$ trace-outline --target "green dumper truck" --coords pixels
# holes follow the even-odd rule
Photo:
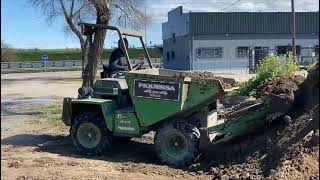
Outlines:
[[[108,26],[82,23],[83,28],[89,27],[110,29],[118,32],[121,40],[123,35],[139,37],[143,45],[149,66],[149,68],[137,70],[133,69],[128,55],[126,50],[126,55],[129,68],[127,72],[124,72],[124,78],[104,78],[96,81],[91,90],[85,91],[79,99],[64,98],[63,107],[63,120],[66,125],[70,127],[70,132],[74,145],[79,153],[87,155],[101,155],[107,153],[116,137],[139,137],[151,131],[155,131],[154,145],[157,156],[163,163],[171,165],[180,166],[190,165],[198,157],[201,152],[201,144],[212,143],[216,137],[235,135],[240,134],[253,124],[256,124],[267,115],[267,110],[262,110],[253,114],[245,115],[236,123],[227,123],[223,120],[219,120],[217,116],[217,99],[224,95],[226,91],[219,80],[215,79],[205,79],[183,76],[183,72],[178,71],[153,68],[146,48],[145,48],[140,34],[135,32],[121,31],[117,28]],[[256,110],[265,106],[264,102],[257,102],[242,110],[237,113],[242,115],[249,110]],[[236,116],[233,113],[229,116]]]

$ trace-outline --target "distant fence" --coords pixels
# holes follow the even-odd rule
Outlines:
[[[291,53],[290,51],[290,47],[285,47],[281,49],[271,49],[267,47],[268,48],[254,49],[249,50],[248,58],[249,66],[248,64],[249,72],[255,72],[262,62],[264,58],[270,55],[277,55],[279,58],[280,63],[284,63],[286,58],[290,57]],[[315,62],[319,60],[319,48],[301,47],[300,47],[296,49],[297,55],[296,54],[297,63],[299,66],[304,68]]]
[[[49,67],[47,68],[54,67],[66,67],[64,68],[71,67],[81,67],[82,65],[82,61],[80,60],[62,60],[60,61],[47,61],[46,63],[41,61],[37,61],[21,62],[1,62],[1,69],[10,69],[29,68],[40,68]],[[162,66],[162,62],[160,58],[151,58],[151,61],[154,66]],[[101,60],[99,63],[100,65],[109,63],[108,62],[108,60]],[[134,64],[137,62],[141,61],[140,60],[134,59],[130,61]],[[147,65],[146,61],[145,64],[146,65]]]

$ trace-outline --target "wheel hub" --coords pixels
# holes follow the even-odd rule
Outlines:
[[[96,147],[99,143],[101,138],[101,134],[100,130],[95,124],[91,123],[84,123],[80,125],[77,132],[77,137],[80,144],[86,148],[92,148]]]
[[[165,138],[162,145],[167,155],[173,158],[182,158],[187,151],[187,141],[183,134],[181,132],[174,130],[175,131],[168,132],[165,136]]]

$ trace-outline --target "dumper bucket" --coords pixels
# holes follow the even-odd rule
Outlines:
[[[189,115],[203,107],[210,104],[215,103],[217,99],[225,93],[223,85],[219,79],[209,78],[198,77],[200,78],[185,76],[185,72],[162,69],[143,69],[145,70],[131,71],[126,74],[126,78],[130,94],[141,126],[149,126],[167,118],[184,117]]]

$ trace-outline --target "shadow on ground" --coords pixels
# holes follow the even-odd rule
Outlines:
[[[32,146],[36,147],[36,151],[41,152],[47,152],[61,155],[62,156],[91,159],[96,159],[108,161],[113,162],[129,162],[142,163],[159,164],[159,163],[153,151],[153,145],[151,144],[144,143],[131,140],[121,140],[114,143],[111,151],[107,153],[103,156],[84,156],[78,154],[72,143],[71,137],[69,136],[41,135],[25,134],[17,135],[2,139],[1,142],[2,145],[25,146]]]

